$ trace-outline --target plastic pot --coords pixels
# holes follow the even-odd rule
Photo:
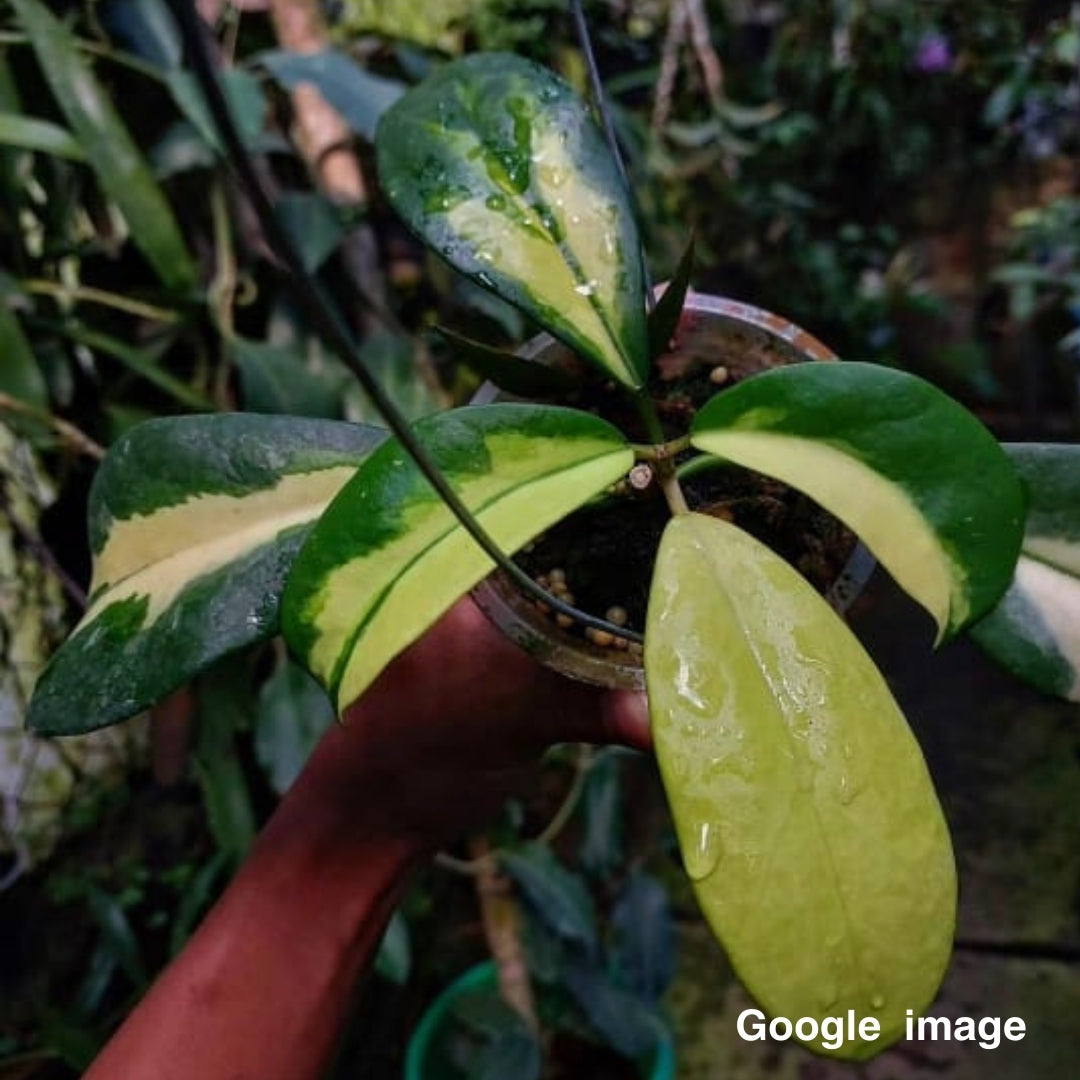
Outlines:
[[[810,361],[836,361],[835,355],[817,339],[786,319],[748,304],[710,295],[689,292],[677,333],[678,353],[726,367],[734,380],[782,365]],[[528,599],[522,596],[510,580],[497,571],[473,590],[473,598],[491,621],[507,636],[542,663],[574,679],[606,687],[638,689],[645,687],[640,646],[621,651],[598,647],[572,633],[561,630]],[[857,543],[843,568],[824,596],[841,613],[847,610],[866,585],[876,563],[864,546]],[[567,347],[544,333],[523,346],[522,355],[542,363],[557,364],[567,355]],[[500,392],[488,383],[473,400],[481,405],[495,399]]]
[[[456,1080],[459,1075],[440,1055],[441,1038],[451,1020],[451,1012],[457,1002],[471,993],[481,990],[495,990],[497,986],[497,975],[494,961],[488,961],[470,969],[441,992],[424,1014],[409,1042],[405,1059],[404,1080]],[[665,1033],[659,1041],[650,1061],[645,1064],[641,1073],[643,1080],[676,1080],[674,1044],[669,1033]]]

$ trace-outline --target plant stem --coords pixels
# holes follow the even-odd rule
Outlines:
[[[637,460],[649,462],[671,459],[690,448],[691,444],[689,435],[685,435],[676,439],[658,444],[633,444],[632,449]],[[683,473],[679,470],[678,475],[682,477]]]
[[[0,391],[0,409],[27,416],[51,428],[70,446],[77,451],[98,461],[105,457],[105,449],[99,444],[75,426],[45,410],[36,407],[4,393]]]
[[[158,322],[175,323],[179,319],[178,312],[86,285],[69,286],[44,279],[31,279],[20,283],[22,288],[30,294],[48,296],[63,303],[78,302],[92,303]]]
[[[550,846],[567,826],[580,802],[588,776],[596,761],[592,746],[581,744],[575,766],[575,773],[569,789],[561,804],[542,831],[535,838],[534,843]],[[443,869],[465,876],[475,877],[484,873],[497,862],[499,850],[486,850],[479,857],[467,860],[460,859],[443,852],[437,853],[434,860],[436,865]]]
[[[533,1034],[538,1036],[540,1027],[525,954],[520,935],[521,915],[509,881],[498,870],[485,838],[477,836],[470,845],[474,859],[481,868],[475,877],[475,887],[480,907],[485,937],[496,965],[500,995],[519,1015]]]
[[[581,0],[570,0],[570,11],[588,72],[592,95],[605,137],[616,164],[624,188],[629,198],[633,201],[633,192],[614,128],[612,117],[606,99]],[[643,257],[642,266],[645,288],[645,300],[647,308],[651,313],[656,303],[649,269]]]
[[[446,480],[388,394],[369,371],[349,330],[317,281],[310,277],[275,212],[274,206],[239,135],[218,80],[204,36],[205,29],[191,0],[169,0],[195,73],[230,160],[249,196],[271,248],[281,261],[296,292],[297,299],[311,325],[353,373],[390,430],[459,523],[490,558],[525,593],[587,627],[592,627],[641,644],[641,635],[570,606],[544,590],[500,549]]]
[[[121,51],[83,38],[76,38],[74,44],[76,48],[94,57],[107,60],[134,71],[159,83],[165,81],[161,70],[153,65]],[[27,46],[31,44],[29,36],[19,31],[1,31],[0,36],[0,45],[14,45]]]
[[[689,513],[689,508],[677,476],[670,462],[664,463],[664,467],[658,467],[657,472],[661,490],[674,516]]]
[[[635,392],[634,399],[648,435],[654,442],[652,461],[661,490],[673,515],[689,513],[689,508],[675,471],[673,456],[665,451],[671,446],[678,446],[682,440],[665,441],[662,426],[654,403],[646,388]],[[688,446],[688,435],[686,441]]]

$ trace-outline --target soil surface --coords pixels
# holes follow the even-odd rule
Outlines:
[[[671,514],[655,481],[640,492],[625,483],[615,495],[576,512],[534,541],[517,558],[524,569],[548,588],[554,572],[570,593],[563,598],[591,614],[607,617],[612,608],[625,613],[625,626],[642,633],[658,543]],[[692,476],[682,484],[690,508],[735,523],[785,558],[823,594],[837,580],[857,541],[846,528],[807,497],[778,482],[731,464]],[[707,313],[685,311],[671,351],[656,360],[649,388],[668,439],[684,436],[696,413],[712,396],[761,371],[787,363],[806,352],[816,355],[824,349],[811,339],[795,343],[752,326],[743,326]],[[577,378],[581,386],[565,403],[606,418],[635,441],[647,442],[641,422],[625,391],[604,380],[577,361],[561,346],[551,345],[537,357]],[[562,633],[583,641],[587,634],[582,626],[568,626],[561,620]],[[679,465],[697,454],[693,451],[676,458]]]

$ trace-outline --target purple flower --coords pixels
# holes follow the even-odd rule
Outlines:
[[[913,62],[916,69],[927,74],[935,74],[949,71],[952,67],[953,57],[949,42],[945,35],[937,31],[929,31],[922,36],[914,54]]]

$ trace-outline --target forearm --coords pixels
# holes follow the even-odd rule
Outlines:
[[[182,954],[161,977],[88,1072],[86,1080],[189,1080],[312,1080],[320,1076],[335,1045],[357,977],[374,952],[411,866],[423,855],[418,844],[399,837],[379,818],[377,794],[369,798],[365,810],[344,817],[337,802],[324,796],[316,776],[305,776],[265,829],[243,868]]]

